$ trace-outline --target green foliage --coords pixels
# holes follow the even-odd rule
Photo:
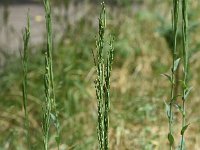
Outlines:
[[[178,29],[179,11],[179,6],[180,8],[179,0],[173,0],[172,16],[172,20],[173,36],[173,44],[172,57],[172,61],[171,78],[171,92],[169,106],[168,120],[169,124],[169,129],[168,138],[170,145],[170,150],[174,149],[173,148],[174,141],[173,134],[173,107],[174,103],[176,100],[177,95],[173,95],[178,93],[176,93],[176,88],[175,88],[177,83],[176,80],[177,80],[176,75],[177,68],[179,64],[180,60],[180,58],[177,58],[177,39]]]
[[[181,135],[184,135],[185,132],[189,125],[190,124],[186,125],[182,128],[181,133]]]
[[[174,139],[173,135],[169,133],[168,136],[168,138],[170,145],[171,148],[174,144]]]
[[[177,116],[177,111],[182,115],[188,116],[183,113],[183,107],[181,103],[182,94],[174,94],[173,98],[166,96],[170,89],[166,91],[168,83],[172,85],[178,82],[185,88],[184,99],[188,102],[187,109],[190,113],[191,118],[186,118],[194,121],[191,128],[189,136],[195,140],[183,140],[185,148],[194,149],[199,146],[198,140],[199,136],[198,117],[199,110],[198,91],[192,91],[189,85],[185,84],[183,79],[179,81],[172,80],[171,73],[163,74],[167,78],[161,81],[160,74],[166,71],[173,62],[169,59],[172,53],[168,52],[169,47],[165,40],[154,32],[160,21],[153,17],[156,10],[152,10],[148,5],[151,1],[144,1],[144,5],[136,12],[112,5],[108,5],[107,25],[104,36],[104,48],[102,53],[105,72],[109,72],[106,67],[108,63],[110,48],[108,35],[111,31],[115,36],[115,61],[112,71],[112,84],[110,91],[110,96],[112,100],[109,107],[110,111],[104,113],[110,115],[109,128],[109,148],[122,150],[127,149],[149,150],[150,149],[166,149],[167,146],[166,141],[168,132],[166,122],[163,111],[162,98],[167,99],[166,104],[167,118],[170,118],[170,101],[173,101],[174,112],[172,116],[173,122],[173,134],[168,136],[169,143],[175,147],[177,143],[175,140],[178,136],[186,135],[189,127],[184,126],[178,132],[177,125],[180,120]],[[67,149],[84,150],[97,149],[98,145],[96,138],[96,99],[92,82],[96,73],[91,58],[91,51],[94,47],[97,24],[95,17],[98,12],[97,6],[93,3],[88,5],[89,12],[81,19],[74,24],[67,26],[64,37],[62,42],[54,43],[55,51],[52,51],[54,80],[54,92],[56,96],[56,107],[59,112],[60,132],[61,140],[60,149]],[[1,123],[0,149],[18,149],[22,150],[26,149],[26,142],[24,143],[27,139],[24,135],[21,106],[22,95],[21,92],[21,81],[22,77],[20,71],[21,67],[19,59],[13,55],[5,55],[6,61],[0,72],[0,100],[0,125]],[[43,114],[41,107],[45,107],[44,83],[42,78],[46,72],[44,68],[45,59],[42,56],[47,55],[46,47],[37,47],[28,51],[29,58],[28,71],[28,103],[27,110],[29,110],[30,122],[31,146],[33,150],[43,149],[43,138],[41,128],[42,119],[41,114]],[[56,149],[57,145],[60,141],[57,137],[56,129],[50,127],[54,124],[56,127],[56,116],[53,111],[50,115],[50,126],[48,142],[50,149]],[[199,70],[198,59],[198,46],[195,57],[189,53],[192,65],[191,74],[194,78],[192,83],[195,88],[199,87],[199,81],[198,74]],[[175,71],[183,67],[184,58],[178,54],[175,60],[181,59],[174,64]],[[154,2],[155,8],[162,8],[170,10],[165,1]],[[170,26],[169,38],[172,42],[172,48],[173,50],[174,36],[173,31]],[[106,73],[103,73],[103,92],[107,92],[105,79]],[[179,29],[177,44],[182,47],[181,39],[182,37]],[[199,35],[191,37],[190,41],[194,43],[199,40]],[[103,119],[102,125],[107,125],[107,119]],[[165,25],[169,23],[167,17],[165,19]],[[159,13],[162,14],[163,10],[159,9]],[[190,97],[193,101],[189,104]],[[184,74],[181,72],[181,79]],[[94,52],[97,61],[96,52]]]
[[[179,0],[173,0],[172,19],[173,40],[173,52],[172,50],[173,62],[172,72],[171,76],[166,74],[164,74],[169,80],[171,83],[171,99],[169,104],[170,105],[166,104],[167,108],[167,114],[169,121],[169,131],[168,138],[170,145],[170,149],[174,148],[173,147],[174,140],[173,135],[173,125],[172,127],[173,119],[173,106],[175,103],[175,105],[181,113],[182,117],[181,141],[179,148],[181,149],[179,150],[183,150],[185,146],[184,134],[186,129],[187,129],[188,125],[186,125],[186,104],[185,104],[187,96],[188,96],[192,88],[188,88],[188,64],[189,60],[188,55],[188,10],[188,4],[187,0],[184,0],[180,2]],[[177,45],[181,45],[179,44],[182,40],[183,46],[182,45],[183,69],[183,79],[181,80],[182,84],[182,106],[178,105],[176,101],[178,96],[176,91],[175,88],[177,86],[178,82],[177,83],[178,77],[176,74],[177,70],[180,63],[180,52],[177,48]],[[179,40],[178,41],[179,17],[179,9],[181,5],[182,7],[182,29],[181,41]]]

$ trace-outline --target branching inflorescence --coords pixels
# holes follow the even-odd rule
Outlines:
[[[29,120],[27,108],[28,94],[28,81],[27,77],[28,71],[28,51],[30,36],[30,22],[29,13],[27,16],[27,26],[25,27],[25,31],[23,33],[23,54],[21,54],[22,63],[23,69],[23,79],[22,90],[23,100],[23,104],[25,119],[25,123],[26,135],[27,143],[29,150],[31,149],[30,141],[30,137]]]
[[[49,131],[51,122],[53,122],[57,131],[57,135],[56,140],[58,148],[59,149],[60,138],[59,125],[58,118],[58,114],[56,108],[55,95],[54,86],[54,82],[52,58],[53,43],[52,30],[51,8],[51,6],[49,0],[44,0],[44,4],[46,16],[46,21],[47,39],[47,49],[45,53],[45,73],[44,77],[45,95],[45,101],[43,119],[43,126],[44,142],[44,146],[45,150],[49,150],[48,149]]]
[[[96,43],[97,47],[97,54],[96,58],[93,52],[95,66],[96,68],[97,74],[97,78],[95,81],[96,95],[97,99],[98,115],[98,133],[99,149],[102,150],[108,150],[109,148],[108,134],[109,122],[110,99],[110,79],[112,67],[113,59],[114,48],[113,45],[113,38],[110,38],[110,44],[109,42],[110,47],[108,51],[107,52],[107,57],[105,60],[104,56],[105,38],[104,40],[106,24],[106,18],[105,5],[106,4],[102,3],[102,8],[99,19],[99,31],[98,38]]]

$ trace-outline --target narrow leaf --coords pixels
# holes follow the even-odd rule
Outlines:
[[[179,80],[179,81],[181,84],[183,89],[187,88],[187,87],[184,81],[183,80]]]
[[[58,136],[56,136],[55,139],[58,144],[60,143],[60,137]]]
[[[170,143],[170,145],[173,145],[174,143],[174,138],[172,134],[170,132],[168,135],[168,139]]]
[[[178,97],[183,96],[179,94],[180,95],[175,96],[170,100],[175,101],[176,101]]]
[[[183,114],[183,110],[181,106],[177,104],[175,104],[176,108],[182,113],[180,114]]]
[[[187,125],[183,127],[181,131],[181,135],[185,135],[184,134],[186,130],[190,124],[187,124]]]
[[[52,113],[50,113],[51,118],[54,124],[56,121],[56,116]]]
[[[165,100],[164,102],[165,104],[167,117],[170,118],[170,107],[166,102]]]
[[[172,83],[174,83],[172,81],[172,77],[169,75],[165,73],[166,74],[160,74],[165,77]]]
[[[186,100],[186,99],[190,93],[193,87],[191,87],[185,91],[184,96],[184,100]]]
[[[180,58],[178,58],[174,63],[173,71],[175,72],[177,70],[180,60]]]

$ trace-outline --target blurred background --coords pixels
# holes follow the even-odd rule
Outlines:
[[[167,138],[168,130],[168,123],[164,101],[169,101],[170,89],[170,84],[161,74],[170,72],[172,52],[171,5],[172,0],[108,0],[106,5],[107,15],[107,21],[106,40],[111,32],[115,38],[114,46],[115,52],[111,84],[111,95],[110,128],[109,133],[111,150],[163,150],[168,149],[168,142]],[[56,97],[59,113],[59,118],[61,125],[61,149],[66,150],[97,150],[97,106],[94,86],[95,72],[91,50],[95,50],[96,46],[95,40],[98,33],[98,18],[101,6],[99,0],[52,0],[54,44],[53,60],[55,79]],[[27,149],[24,133],[24,114],[22,106],[22,94],[21,90],[22,76],[22,69],[20,55],[20,50],[22,50],[22,32],[26,24],[26,17],[29,9],[31,22],[31,40],[29,57],[28,86],[28,109],[31,125],[31,145],[34,150],[39,150],[43,148],[42,141],[42,107],[44,100],[44,88],[43,83],[45,39],[46,35],[45,30],[45,20],[43,4],[40,0],[0,0],[0,128],[0,150],[23,150]],[[200,1],[190,1],[189,8],[189,29],[190,43],[189,47],[190,67],[190,84],[193,88],[192,93],[187,102],[187,122],[191,123],[186,133],[186,138],[187,148],[191,150],[200,150],[200,102],[199,98],[200,78],[199,74],[200,70]],[[181,119],[181,115],[179,111],[175,109],[174,125],[176,145],[180,142]],[[55,135],[51,133],[50,146],[52,150],[57,149],[54,140]],[[180,66],[178,78],[181,79],[181,68]],[[178,38],[181,39],[181,31],[179,31]],[[180,87],[177,87],[177,93],[180,93]],[[178,44],[180,51],[183,45]],[[179,98],[176,102],[182,104]]]

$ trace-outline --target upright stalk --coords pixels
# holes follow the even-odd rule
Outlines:
[[[97,43],[97,59],[95,63],[97,68],[97,77],[95,85],[96,89],[97,102],[98,108],[98,134],[99,148],[100,150],[104,150],[104,126],[103,122],[104,114],[104,77],[104,60],[103,55],[104,41],[105,25],[106,27],[105,21],[106,23],[105,12],[105,6],[103,2],[102,4],[102,8],[99,19],[99,33]]]
[[[173,59],[171,73],[171,97],[169,107],[169,113],[168,117],[169,121],[169,129],[168,138],[170,145],[170,150],[174,149],[173,148],[174,141],[173,132],[173,107],[174,103],[176,100],[177,95],[175,95],[175,87],[177,83],[176,80],[176,74],[175,76],[177,69],[178,65],[180,60],[180,58],[177,58],[177,37],[178,29],[179,11],[179,0],[173,0],[172,18],[173,37],[174,44],[173,49]]]
[[[184,132],[186,129],[188,125],[186,127],[186,104],[185,104],[187,96],[189,93],[191,89],[192,88],[188,88],[188,1],[186,0],[182,0],[182,32],[183,50],[183,60],[184,66],[183,64],[184,69],[183,86],[182,103],[182,122],[181,139],[180,150],[184,150],[184,144],[185,146],[184,137]]]
[[[46,17],[46,21],[47,39],[47,49],[45,53],[45,73],[44,77],[45,93],[45,103],[43,119],[43,124],[44,142],[44,146],[45,150],[48,150],[48,147],[49,133],[51,119],[53,121],[57,132],[57,135],[56,140],[58,149],[59,149],[60,137],[59,127],[58,116],[56,106],[55,97],[54,84],[54,80],[52,58],[53,45],[52,26],[51,7],[49,0],[44,0],[44,5]]]
[[[110,40],[110,44],[109,42],[110,48],[108,52],[106,64],[105,77],[104,94],[105,92],[105,104],[104,108],[105,106],[104,119],[104,136],[105,140],[103,141],[105,141],[104,146],[105,150],[108,150],[109,149],[108,144],[109,146],[108,134],[109,122],[109,118],[110,102],[110,79],[112,67],[114,51],[113,43],[113,39],[111,37]]]
[[[97,42],[96,41],[97,47],[97,56],[96,58],[93,52],[95,66],[96,66],[97,75],[97,79],[95,81],[96,94],[97,98],[98,116],[98,134],[99,150],[108,150],[109,148],[108,132],[109,126],[109,120],[110,100],[110,78],[112,67],[114,49],[113,46],[113,40],[111,37],[110,43],[110,47],[107,53],[107,55],[106,62],[103,55],[104,46],[105,44],[104,37],[106,25],[106,18],[105,5],[103,1],[101,11],[99,19],[99,32]]]
[[[30,19],[28,14],[27,19],[27,25],[23,34],[23,56],[20,57],[22,57],[23,73],[23,80],[22,89],[23,101],[23,105],[25,118],[25,122],[26,136],[28,148],[30,150],[31,148],[30,141],[30,137],[29,120],[27,108],[27,100],[28,102],[27,98],[28,92],[27,90],[28,86],[27,76],[28,72],[28,49],[30,37]]]

